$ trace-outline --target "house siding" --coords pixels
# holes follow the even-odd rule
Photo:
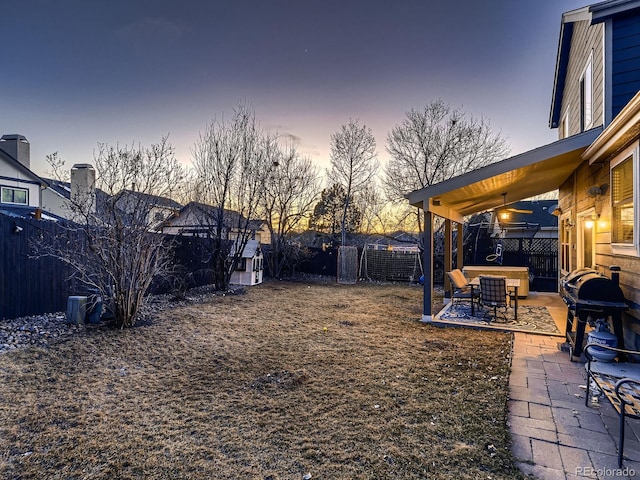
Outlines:
[[[603,125],[604,100],[603,75],[604,71],[603,64],[603,50],[604,28],[603,24],[590,25],[588,21],[580,21],[575,23],[572,37],[560,118],[564,118],[568,111],[568,135],[570,136],[580,133],[580,80],[589,59],[592,58],[592,80],[593,84],[592,93],[593,102],[592,123],[585,128],[587,129]],[[563,138],[563,130],[559,129],[560,138]]]
[[[559,205],[562,210],[572,212],[571,218],[573,225],[571,252],[571,260],[574,269],[577,265],[577,256],[578,252],[577,235],[578,216],[582,213],[593,209],[598,216],[598,220],[595,224],[595,261],[597,270],[610,277],[610,266],[616,265],[621,267],[620,276],[620,286],[630,306],[629,311],[624,315],[625,335],[627,347],[640,348],[640,258],[614,254],[611,245],[611,214],[612,216],[610,189],[605,194],[594,197],[588,196],[586,192],[589,187],[596,185],[610,184],[610,161],[591,165],[585,160],[574,173],[559,189]]]
[[[615,117],[640,89],[640,13],[634,13],[614,18],[612,25],[612,37],[613,41],[611,74],[612,86],[612,117]]]
[[[36,208],[40,207],[40,182],[36,181],[33,177],[30,178],[19,169],[5,161],[0,156],[0,186],[20,188],[28,190],[28,206],[31,207]]]

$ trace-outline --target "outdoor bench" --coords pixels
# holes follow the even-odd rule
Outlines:
[[[583,351],[588,361],[586,365],[587,375],[586,396],[585,403],[588,407],[590,395],[590,384],[592,380],[616,411],[619,417],[619,432],[618,467],[622,469],[622,463],[624,444],[625,418],[631,418],[640,419],[640,363],[632,363],[624,361],[612,362],[598,361],[596,351],[595,355],[591,350],[606,350],[617,353],[620,360],[640,354],[640,352],[595,344],[588,344]]]

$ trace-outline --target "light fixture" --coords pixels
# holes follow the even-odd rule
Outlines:
[[[599,216],[598,214],[593,214],[585,218],[584,225],[586,229],[592,229],[594,226],[596,221],[598,220]]]
[[[608,190],[609,185],[605,183],[599,186],[595,185],[588,188],[587,187],[586,194],[590,197],[596,197],[600,195],[604,195]]]
[[[559,216],[562,214],[562,210],[557,204],[550,213],[555,216]]]

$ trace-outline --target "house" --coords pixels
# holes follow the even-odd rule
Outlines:
[[[48,187],[48,183],[30,170],[30,144],[24,136],[16,134],[10,134],[0,137],[0,210],[20,215],[33,215],[40,216],[42,209],[42,191]]]
[[[264,262],[263,255],[260,244],[258,240],[248,240],[238,260],[238,265],[232,273],[230,280],[230,284],[245,285],[256,285],[262,283],[263,279]],[[236,242],[230,254],[231,256],[235,255]]]
[[[95,187],[95,170],[91,164],[74,164],[70,172],[70,182],[65,182],[60,180],[47,178],[48,186],[42,193],[42,206],[43,210],[49,213],[65,219],[74,220],[77,214],[71,206],[70,201],[72,198],[81,205],[83,205],[83,209],[91,213],[95,213],[99,211],[99,205],[103,205],[108,199],[108,195]]]
[[[117,208],[121,210],[126,215],[130,215],[136,212],[144,212],[147,218],[141,219],[147,227],[149,231],[157,232],[162,230],[165,221],[177,215],[183,205],[170,198],[132,190],[124,190],[114,196]]]
[[[221,239],[229,242],[225,245],[230,248],[229,257],[236,256],[238,245],[244,244],[244,248],[239,256],[237,265],[230,278],[230,283],[245,285],[255,285],[263,282],[264,259],[262,245],[270,245],[270,235],[266,223],[261,220],[248,220],[235,211],[225,210],[223,216],[217,207],[197,202],[190,202],[161,224],[159,230],[164,234],[190,236],[205,238],[215,238],[218,233],[218,222],[222,216],[224,224],[220,230]]]
[[[190,202],[165,220],[159,228],[164,233],[175,235],[188,235],[206,237],[216,234],[219,209],[213,206],[197,202]],[[270,233],[267,224],[262,220],[248,220],[238,213],[231,210],[225,210],[223,217],[225,224],[222,229],[222,238],[236,239],[240,230],[244,230],[245,225],[250,234],[250,239],[259,241],[263,246],[271,243]]]
[[[594,268],[607,276],[611,265],[620,265],[620,285],[630,309],[624,315],[624,337],[626,346],[639,348],[640,342],[640,142],[640,0],[609,0],[562,14],[551,104],[549,127],[558,129],[559,140],[477,170],[407,194],[410,204],[423,208],[425,220],[425,246],[424,265],[426,281],[424,291],[423,320],[432,321],[433,257],[433,228],[435,215],[444,218],[449,233],[454,225],[461,232],[464,216],[503,206],[504,193],[513,202],[558,189],[558,205],[554,209],[559,219],[559,264],[562,275],[584,266]],[[452,269],[451,240],[450,234],[445,240],[445,264]]]

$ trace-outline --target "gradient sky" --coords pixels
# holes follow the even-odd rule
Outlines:
[[[242,102],[251,104],[263,127],[297,140],[300,150],[324,168],[328,165],[331,134],[353,118],[370,127],[377,138],[379,158],[384,162],[388,157],[384,147],[388,131],[403,120],[406,111],[440,99],[477,117],[483,116],[510,142],[512,155],[554,141],[558,136],[548,123],[561,13],[586,5],[584,0],[184,0],[2,0],[2,53],[0,134],[15,133],[25,135],[31,144],[31,166],[36,173],[45,174],[44,156],[57,150],[69,168],[75,163],[92,161],[97,142],[150,145],[167,133],[180,161],[191,163],[191,147],[212,118],[230,117],[233,108]]]

